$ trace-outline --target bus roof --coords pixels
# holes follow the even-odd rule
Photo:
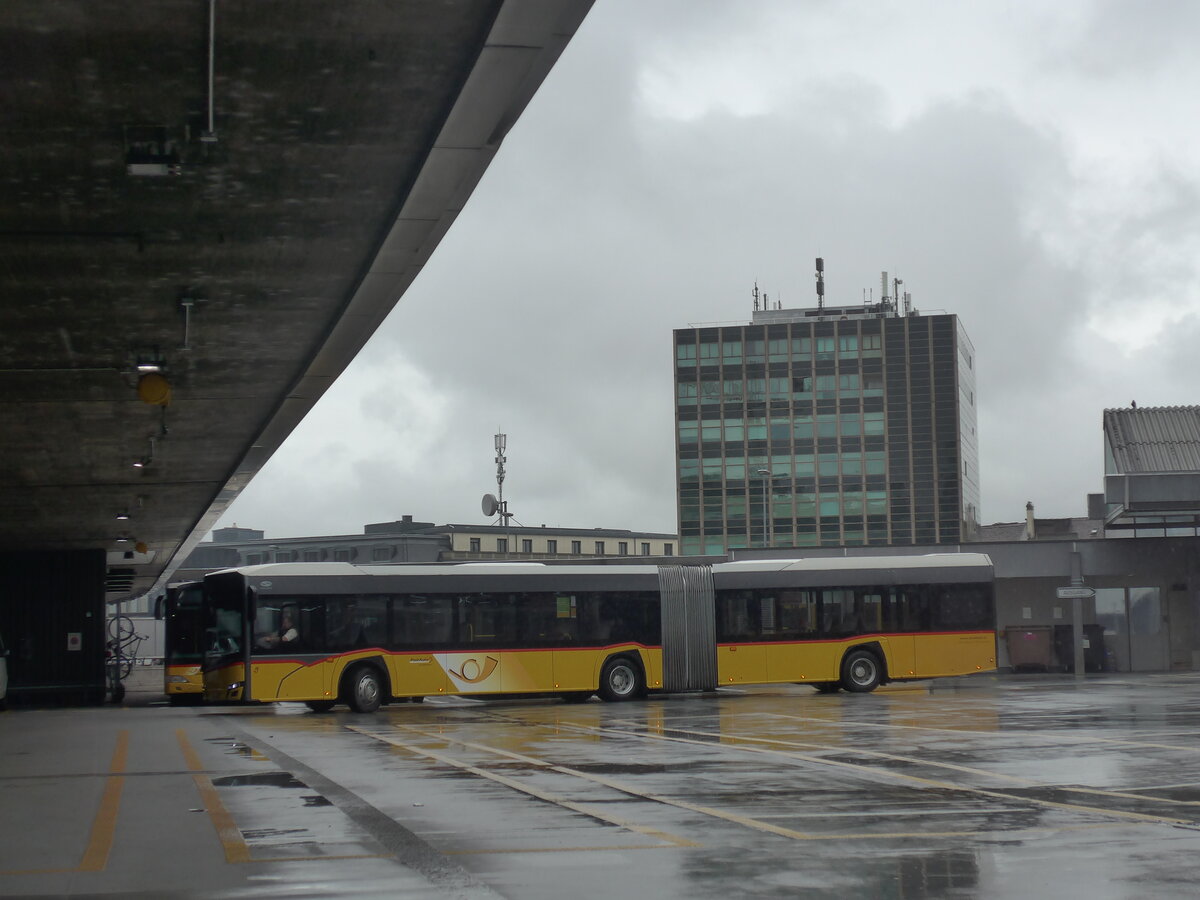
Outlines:
[[[789,571],[862,570],[894,570],[935,568],[941,566],[961,568],[992,568],[992,561],[985,553],[965,553],[913,554],[889,556],[861,556],[815,557],[799,559],[763,559],[741,560],[713,565],[714,571],[768,572]]]
[[[362,576],[428,576],[464,574],[475,576],[520,574],[533,576],[626,574],[643,575],[656,573],[661,566],[650,564],[607,565],[582,564],[549,565],[539,562],[510,561],[482,562],[474,561],[468,563],[416,564],[360,566],[345,562],[301,562],[271,563],[227,569],[212,573],[237,572],[247,577]],[[896,570],[950,568],[983,570],[992,568],[992,560],[983,553],[943,553],[917,555],[786,558],[742,560],[712,564],[713,573],[747,573]]]

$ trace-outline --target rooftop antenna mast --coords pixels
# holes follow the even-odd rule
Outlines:
[[[507,502],[503,498],[503,484],[506,472],[504,467],[506,460],[505,452],[506,446],[506,433],[497,433],[494,438],[494,443],[496,454],[498,495],[485,494],[482,500],[482,511],[485,516],[490,517],[499,514],[502,526],[507,528],[513,515],[507,508]]]
[[[816,286],[818,310],[823,309],[824,299],[824,262],[823,258],[819,257],[815,259],[816,271]]]
[[[759,289],[756,280],[752,291],[753,303],[753,309],[755,312],[759,311]]]

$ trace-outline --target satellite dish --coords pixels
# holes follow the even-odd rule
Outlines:
[[[495,515],[499,508],[499,503],[494,495],[487,493],[482,497],[482,512],[487,518]]]

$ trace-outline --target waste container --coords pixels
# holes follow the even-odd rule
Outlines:
[[[1010,626],[1005,629],[1006,642],[1011,668],[1015,671],[1049,671],[1053,661],[1052,632],[1051,626],[1034,626],[1016,627]]]
[[[1098,624],[1085,624],[1083,628],[1084,634],[1084,660],[1085,672],[1103,672],[1104,656],[1104,627]],[[1054,648],[1058,666],[1065,672],[1074,672],[1074,637],[1073,626],[1069,624],[1059,624],[1054,626]]]

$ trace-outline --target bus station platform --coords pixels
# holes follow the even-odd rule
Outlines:
[[[48,709],[11,708],[0,715],[0,897],[153,897],[157,898],[302,896],[495,897],[494,893],[454,871],[442,872],[435,883],[399,858],[422,848],[393,822],[391,847],[357,826],[319,791],[283,772],[229,729],[233,708],[171,707],[162,694],[161,668],[150,667],[127,680],[127,691],[120,706]],[[271,785],[288,787],[286,802],[306,811],[293,827],[280,827],[279,794]],[[269,809],[270,826],[261,828],[264,809]],[[242,797],[246,793],[260,808],[251,809]]]
[[[807,686],[775,685],[653,697],[629,703],[443,699],[394,704],[374,715],[311,713],[301,704],[174,708],[161,693],[161,671],[148,666],[129,680],[123,703],[88,708],[12,709],[0,714],[0,897],[317,898],[361,897],[559,900],[564,896],[655,896],[663,900],[710,900],[746,896],[1029,897],[1193,897],[1200,868],[1200,673],[984,675],[888,685],[871,694],[820,695]]]

